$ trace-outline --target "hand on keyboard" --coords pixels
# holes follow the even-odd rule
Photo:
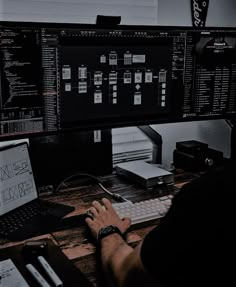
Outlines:
[[[108,199],[104,198],[102,200],[104,207],[97,201],[92,202],[92,206],[89,210],[93,218],[87,217],[85,220],[89,227],[92,234],[94,238],[98,238],[98,233],[100,229],[108,226],[111,225],[118,227],[122,234],[126,233],[126,232],[130,226],[130,219],[125,217],[121,219],[117,214],[112,206],[111,202]]]

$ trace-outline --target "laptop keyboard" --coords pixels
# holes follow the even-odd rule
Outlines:
[[[9,239],[13,239],[20,240],[25,239],[34,235],[46,233],[60,218],[67,214],[75,208],[68,206],[49,202],[35,201],[16,210],[0,218],[0,235]]]
[[[41,213],[41,205],[37,202],[32,203],[32,204],[22,207],[18,210],[16,210],[10,214],[0,219],[0,233],[6,237],[8,237],[10,233],[12,233],[19,229],[21,229],[26,223],[30,221]]]

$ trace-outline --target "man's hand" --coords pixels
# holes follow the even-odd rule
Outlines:
[[[112,206],[111,202],[108,199],[104,198],[102,199],[103,205],[103,207],[99,202],[95,201],[92,203],[92,207],[88,210],[92,216],[92,218],[88,217],[85,220],[89,227],[94,238],[97,239],[99,230],[104,227],[108,226],[109,225],[113,225],[119,228],[122,233],[126,232],[130,226],[131,222],[130,218],[126,218],[120,219],[120,218]]]
[[[140,255],[142,241],[134,249],[130,246],[127,243],[124,239],[115,233],[101,240],[101,244],[100,248],[102,264],[108,279],[108,283],[107,286],[113,286],[113,282],[115,282],[114,286],[120,286],[124,287],[129,286],[159,286],[156,282],[152,283],[152,278],[148,276],[144,269]],[[90,229],[93,236],[97,239],[98,233],[100,229],[110,225],[118,227],[122,233],[125,233],[130,226],[131,222],[130,218],[120,219],[110,201],[106,199],[102,199],[102,205],[96,201],[93,202],[89,212],[92,216],[92,218],[87,217],[86,221]]]

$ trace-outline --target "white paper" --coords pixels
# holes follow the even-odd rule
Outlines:
[[[0,261],[0,287],[30,287],[25,280],[15,265],[11,259],[7,259],[7,260]]]

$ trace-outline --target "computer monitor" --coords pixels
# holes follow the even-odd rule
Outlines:
[[[209,28],[202,30],[195,30],[189,27],[125,26],[120,26],[109,28],[94,25],[14,22],[0,22],[0,43],[1,81],[0,92],[1,104],[0,131],[1,137],[28,135],[55,132],[71,129],[88,127],[93,128],[109,126],[110,127],[190,120],[197,120],[203,117],[228,117],[236,114],[235,94],[236,86],[235,74],[236,56],[236,29]]]
[[[194,29],[190,27],[130,26],[102,27],[101,25],[54,23],[0,22],[0,140],[65,133],[78,130],[107,128],[131,126],[222,118],[236,118],[236,28],[214,28]]]

